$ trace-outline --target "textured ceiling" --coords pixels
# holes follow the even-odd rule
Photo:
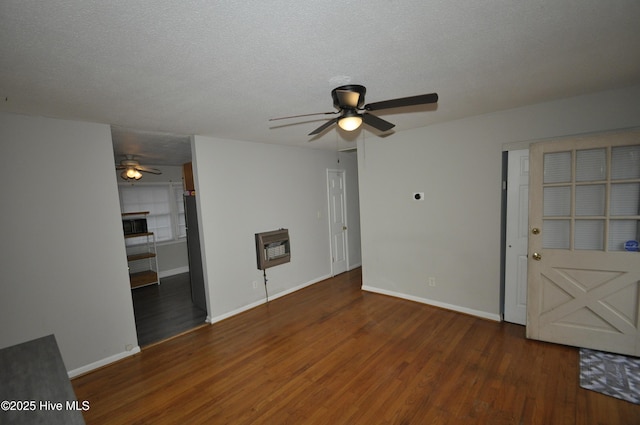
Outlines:
[[[189,137],[172,139],[173,135],[206,135],[232,139],[330,149],[352,147],[357,137],[379,137],[375,130],[365,127],[349,135],[333,128],[312,139],[306,135],[327,119],[321,116],[270,122],[271,117],[333,111],[330,90],[347,82],[367,86],[366,102],[433,92],[441,96],[437,108],[419,108],[388,111],[377,114],[396,125],[396,131],[524,105],[640,83],[640,2],[636,0],[536,0],[519,2],[502,0],[339,0],[304,2],[288,0],[209,1],[49,0],[45,1],[1,0],[0,11],[0,111],[38,115],[112,124],[116,147],[128,149],[141,139],[156,141],[159,153],[170,151],[170,145],[185,146]],[[141,153],[149,143],[139,143],[136,148]],[[170,159],[159,158],[156,163],[172,163]]]

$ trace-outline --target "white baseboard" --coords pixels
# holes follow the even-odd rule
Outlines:
[[[177,268],[158,272],[158,276],[160,279],[171,276],[175,275],[189,272],[189,268],[188,266],[185,266]]]
[[[361,267],[362,263],[360,262],[361,263],[350,264],[348,270],[351,271],[359,267]]]
[[[98,361],[81,367],[67,372],[70,379],[102,367],[120,360],[126,358],[141,352],[139,345],[128,351],[122,352],[112,356],[102,359]]]
[[[362,290],[381,294],[417,302],[434,306],[482,318],[500,322],[501,318],[499,314],[495,314],[446,303],[410,295],[387,290],[363,285]]]
[[[246,311],[265,303],[267,299],[262,299],[247,305],[240,308],[218,316],[213,317],[207,316],[205,322],[212,324]],[[302,284],[284,291],[280,292],[269,297],[270,302],[271,301],[302,289],[324,280],[328,279],[332,276],[327,275]]]

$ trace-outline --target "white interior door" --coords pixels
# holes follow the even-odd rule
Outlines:
[[[553,342],[631,355],[640,355],[640,253],[626,250],[640,235],[640,132],[620,133],[599,135],[533,144],[530,149],[530,186],[527,337]]]
[[[327,170],[328,197],[329,213],[329,220],[331,244],[331,259],[332,275],[336,275],[346,271],[348,266],[348,240],[347,236],[345,174],[345,170]]]
[[[506,244],[505,269],[505,281],[504,320],[516,324],[526,325],[527,279],[528,208],[529,162],[529,149],[508,151],[507,204]]]

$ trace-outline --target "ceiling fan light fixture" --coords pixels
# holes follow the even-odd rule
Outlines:
[[[120,165],[116,165],[116,170],[124,170],[120,175],[122,179],[127,180],[137,180],[141,179],[143,175],[142,172],[144,172],[158,175],[163,174],[161,170],[140,165],[138,161],[133,159],[132,156],[127,155],[126,159],[121,161]]]
[[[121,178],[125,180],[138,180],[142,177],[142,173],[139,171],[133,168],[128,168],[120,174]]]
[[[346,131],[353,131],[359,128],[362,123],[362,117],[354,111],[352,110],[350,111],[346,111],[344,115],[338,120],[339,127]]]

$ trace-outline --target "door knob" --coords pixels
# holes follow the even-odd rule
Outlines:
[[[542,258],[541,254],[540,254],[536,252],[534,252],[532,256],[533,259],[537,261],[540,261]]]
[[[347,226],[343,226],[342,229],[343,230],[347,230]]]
[[[540,229],[538,228],[532,228],[531,233],[535,235],[538,235],[540,233]]]

